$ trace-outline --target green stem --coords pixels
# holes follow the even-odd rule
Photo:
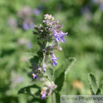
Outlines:
[[[42,63],[43,68],[44,67],[45,55],[46,55],[44,51]],[[47,41],[44,45],[44,49],[47,47],[48,43]]]
[[[55,103],[56,103],[56,97],[54,92],[52,95],[52,102]]]

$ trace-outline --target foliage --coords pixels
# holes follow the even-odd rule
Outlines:
[[[103,88],[102,87],[98,87],[100,86],[98,85],[96,77],[92,74],[89,74],[89,77],[90,87],[92,95],[97,95],[101,94]]]

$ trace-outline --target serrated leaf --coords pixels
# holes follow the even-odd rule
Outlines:
[[[102,89],[98,88],[96,94],[97,95],[101,94],[101,90]]]
[[[94,92],[92,87],[90,83],[90,88],[92,95],[95,95],[95,92]]]
[[[57,86],[57,91],[61,91],[62,88],[65,80],[65,77],[70,68],[73,64],[75,60],[75,58],[69,58],[67,59],[66,59],[62,65],[54,72],[54,81]]]
[[[22,88],[18,91],[18,94],[25,93],[23,94],[28,94],[36,98],[40,98],[40,87],[35,84],[33,85]]]
[[[96,78],[93,74],[89,74],[89,77],[90,87],[92,94],[92,95],[96,94],[96,92],[98,88],[98,84]]]

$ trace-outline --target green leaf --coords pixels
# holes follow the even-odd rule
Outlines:
[[[43,58],[43,52],[42,51],[38,51],[37,53],[39,57],[39,58]]]
[[[32,53],[27,52],[26,54],[29,61],[30,61],[30,59],[34,57],[34,54]]]
[[[101,94],[101,90],[102,89],[98,88],[96,94],[97,95]]]
[[[93,96],[94,95],[95,95],[98,88],[98,84],[96,78],[93,74],[89,74],[88,78],[89,76],[90,88]]]
[[[40,91],[41,93],[40,88],[38,85],[35,84],[33,85],[22,88],[18,91],[18,94],[25,93],[23,94],[28,94],[36,98],[40,98]]]
[[[90,86],[90,88],[92,95],[95,95],[95,91],[94,93],[91,83]]]
[[[54,81],[57,86],[57,91],[60,92],[63,86],[65,79],[65,77],[67,73],[71,67],[74,63],[74,61],[77,59],[73,58],[69,58],[67,59],[66,59],[62,65],[54,72]]]
[[[26,53],[29,61],[31,63],[38,63],[39,61],[39,57],[34,55],[33,53]]]
[[[53,81],[53,78],[54,72],[52,68],[47,68],[45,73],[43,75],[47,77],[50,81]]]
[[[103,94],[103,84],[101,84],[99,88],[101,88],[101,94]]]

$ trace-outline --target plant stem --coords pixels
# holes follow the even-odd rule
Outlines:
[[[46,55],[44,51],[43,54],[42,66],[44,67],[45,55]],[[44,49],[47,47],[48,43],[47,41],[44,46]]]
[[[55,103],[56,103],[56,97],[54,92],[52,95],[52,102]]]

